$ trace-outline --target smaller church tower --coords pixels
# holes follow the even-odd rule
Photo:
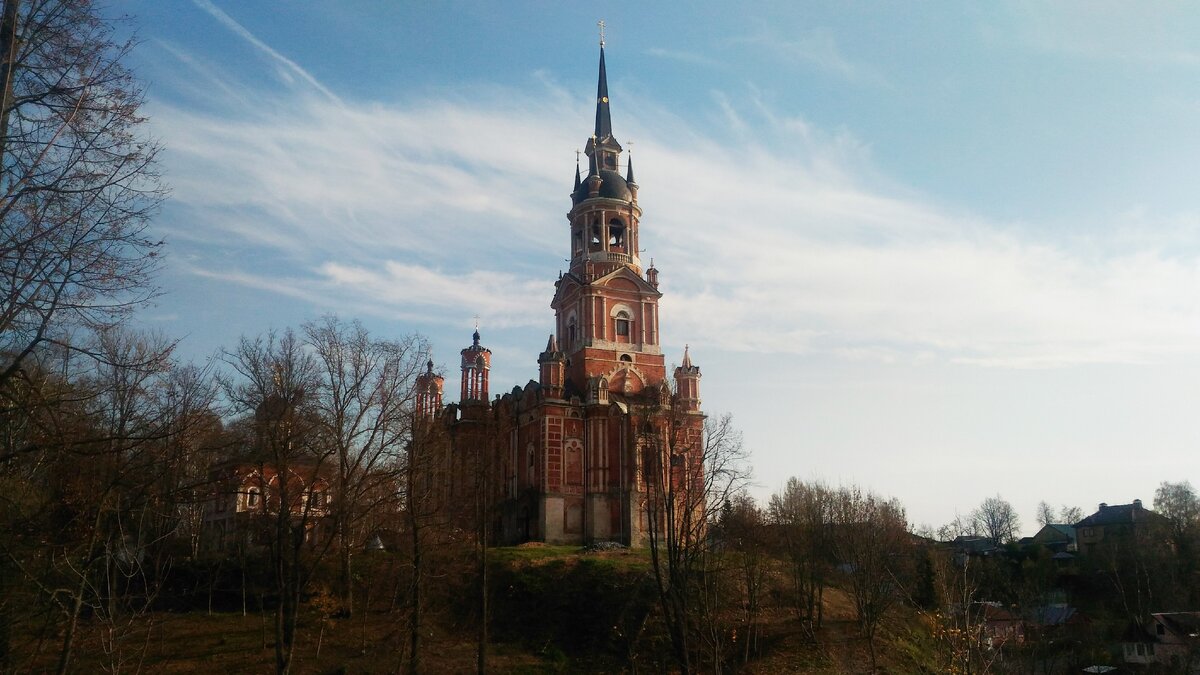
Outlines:
[[[674,374],[678,399],[683,411],[699,411],[700,407],[699,382],[701,375],[699,367],[693,365],[688,348],[685,344],[685,350],[681,366],[677,367]]]
[[[460,402],[465,404],[470,401],[488,402],[488,381],[490,366],[491,350],[480,345],[480,334],[477,327],[473,335],[473,344],[461,351],[461,367],[462,373]]]
[[[543,388],[547,398],[562,399],[564,392],[565,356],[563,352],[558,349],[557,341],[553,332],[549,337],[545,351],[540,355],[538,360],[540,369],[540,384]]]
[[[427,363],[427,371],[417,376],[415,383],[416,401],[415,406],[417,419],[432,419],[442,407],[444,377],[434,372],[432,358]]]

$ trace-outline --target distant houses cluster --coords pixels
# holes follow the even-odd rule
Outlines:
[[[1060,579],[1074,580],[1085,569],[1109,569],[1114,578],[1130,557],[1153,556],[1156,552],[1175,551],[1170,519],[1144,507],[1140,499],[1127,504],[1099,504],[1096,512],[1074,523],[1047,523],[1035,534],[1002,547],[987,537],[963,535],[948,543],[959,566],[967,566],[974,558],[996,558],[1027,559],[1035,555],[1045,555],[1052,561]],[[996,648],[1025,644],[1034,640],[1067,640],[1099,632],[1086,612],[1068,603],[1065,587],[1073,584],[1061,581],[1023,605],[979,599],[965,610],[973,613],[989,646]],[[1136,669],[1170,668],[1168,672],[1200,672],[1200,611],[1151,612],[1128,622],[1110,647],[1127,665]],[[1142,564],[1135,573],[1150,575],[1162,572],[1152,564]],[[1115,672],[1115,667],[1095,666],[1094,672]]]

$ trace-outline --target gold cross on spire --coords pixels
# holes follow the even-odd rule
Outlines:
[[[597,25],[599,29],[599,44],[602,49],[605,45],[605,29],[606,25],[604,20],[602,19],[598,21]]]

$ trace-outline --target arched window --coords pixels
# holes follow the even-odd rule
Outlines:
[[[630,336],[631,328],[630,314],[624,310],[622,310],[617,312],[615,319],[615,333],[618,338],[622,337],[627,338]]]
[[[583,249],[583,238],[582,231],[576,230],[573,234],[572,247],[573,255],[577,256],[581,254]]]
[[[574,316],[568,318],[567,331],[567,347],[572,348],[576,342],[577,338],[577,329],[576,320]]]
[[[612,219],[609,224],[609,244],[610,248],[624,248],[625,244],[625,229],[623,223],[618,219]]]
[[[250,487],[247,491],[247,497],[246,502],[248,508],[254,508],[259,505],[260,491],[258,487]]]
[[[632,363],[632,357],[628,354],[622,354],[619,358],[620,361],[626,363]]]
[[[601,227],[599,222],[594,222],[591,227],[591,237],[590,242],[593,247],[599,247],[601,243]]]

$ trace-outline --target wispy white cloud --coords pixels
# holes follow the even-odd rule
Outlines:
[[[230,30],[270,58],[281,70],[281,74],[287,79],[294,75],[336,103],[341,103],[338,97],[303,68],[265,43],[209,0],[192,0],[195,5],[209,14]]]
[[[716,137],[643,100],[625,100],[617,126],[622,139],[637,138],[641,204],[646,211],[641,242],[664,272],[664,334],[669,340],[738,350],[829,354],[843,359],[939,360],[1009,367],[1050,367],[1070,364],[1154,361],[1200,350],[1200,258],[1169,251],[1171,241],[1103,243],[1127,235],[1097,232],[1092,246],[1075,248],[1015,235],[1018,230],[955,211],[872,180],[869,148],[846,133],[822,131],[798,116],[782,114],[759,97],[721,97],[713,116],[738,129]],[[161,106],[151,118],[167,144],[176,198],[174,227],[209,255],[190,263],[192,273],[304,300],[320,307],[454,324],[476,312],[494,326],[546,325],[551,280],[567,247],[565,214],[573,154],[587,128],[588,103],[544,82],[531,91],[482,87],[386,105],[368,101],[335,102],[308,94],[311,83],[274,93],[266,106],[227,92],[221,109]],[[261,252],[259,260],[282,259],[283,273],[212,252],[241,246]]]
[[[878,85],[886,83],[884,78],[874,69],[864,64],[854,62],[843,53],[833,33],[827,29],[817,28],[784,36],[769,27],[752,34],[730,39],[729,43],[755,46],[770,53],[777,59],[788,64],[804,64],[858,83]]]
[[[695,52],[654,47],[646,50],[647,54],[655,57],[708,68],[719,67],[722,65],[719,61],[699,53]]]

